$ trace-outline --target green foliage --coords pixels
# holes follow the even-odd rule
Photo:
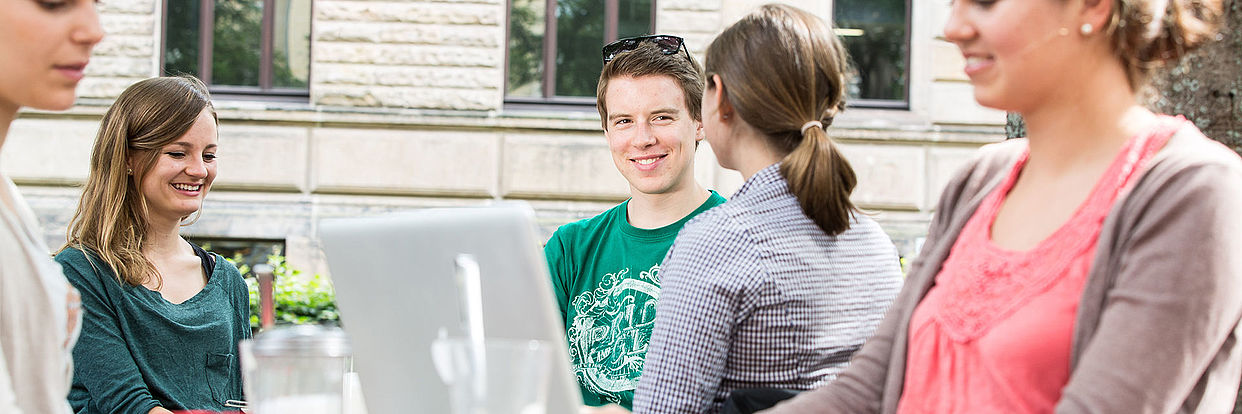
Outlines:
[[[300,276],[301,272],[288,266],[285,256],[278,254],[267,256],[267,264],[273,267],[275,279],[274,284],[275,320],[277,324],[312,324],[321,323],[337,324],[339,320],[334,293],[331,285],[323,275],[316,274],[308,278]],[[246,277],[246,282],[249,288],[252,328],[257,328],[260,323],[259,293],[257,280],[251,272],[251,265],[241,262],[241,255],[230,259]]]

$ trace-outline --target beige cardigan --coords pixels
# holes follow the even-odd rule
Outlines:
[[[52,261],[33,214],[22,199],[15,186],[6,178],[0,177],[0,413],[53,414],[70,413],[71,409],[66,400],[72,377],[70,348],[76,337],[68,337],[66,297],[69,286],[59,265]]]
[[[1178,132],[1157,155],[1129,193],[1122,195],[1106,217],[1076,318],[1072,346],[1070,379],[1056,408],[1057,413],[1226,413],[1232,410],[1242,371],[1239,322],[1242,317],[1242,162],[1238,155],[1189,126]],[[970,167],[959,173],[944,190],[924,248],[908,274],[907,282],[874,337],[868,341],[836,381],[781,404],[765,413],[895,413],[903,389],[908,328],[911,314],[930,287],[964,224],[985,196],[1002,180],[1026,145],[1021,139],[986,146]]]

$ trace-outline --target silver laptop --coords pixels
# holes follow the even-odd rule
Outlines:
[[[483,331],[487,338],[546,340],[554,352],[547,392],[548,414],[576,414],[582,402],[569,362],[563,324],[551,289],[546,262],[539,245],[532,209],[521,203],[505,203],[497,206],[425,210],[413,213],[363,218],[327,219],[320,222],[320,236],[334,284],[342,324],[353,344],[355,366],[369,413],[423,412],[428,413],[450,413],[449,392],[435,370],[430,351],[432,343],[445,332],[452,337],[468,337],[463,321],[468,312],[461,302],[455,272],[461,271],[455,262],[464,254],[473,256],[481,289]]]

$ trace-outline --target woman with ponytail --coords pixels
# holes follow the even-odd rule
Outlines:
[[[179,229],[200,215],[203,201],[216,176],[217,118],[205,85],[193,77],[163,77],[144,80],[128,87],[105,113],[92,152],[88,178],[77,209],[68,226],[67,241],[55,258],[64,268],[65,276],[81,292],[84,317],[81,339],[73,350],[75,369],[69,400],[77,414],[122,413],[156,414],[179,410],[229,411],[229,400],[243,400],[237,353],[237,342],[250,337],[248,289],[236,267],[218,255],[205,251],[180,237]]]
[[[945,38],[959,46],[979,104],[1024,115],[1029,137],[988,146],[945,187],[922,252],[909,271],[905,286],[879,330],[835,382],[777,406],[772,413],[1224,413],[1233,412],[1242,364],[1239,330],[1242,308],[1242,160],[1231,150],[1207,138],[1186,119],[1153,113],[1136,103],[1152,67],[1173,61],[1214,36],[1214,21],[1222,11],[1220,0],[954,0],[944,31]]]
[[[856,181],[853,170],[824,130],[844,104],[848,56],[827,23],[804,11],[790,6],[768,5],[741,19],[712,42],[706,53],[707,88],[702,102],[705,135],[722,166],[739,171],[746,181],[729,202],[699,215],[685,226],[669,251],[659,275],[663,285],[643,373],[634,402],[635,413],[718,412],[732,390],[758,388],[809,389],[832,380],[874,330],[902,284],[896,248],[875,221],[857,211],[849,197]]]

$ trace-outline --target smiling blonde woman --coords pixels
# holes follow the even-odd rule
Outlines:
[[[74,351],[75,375],[69,400],[77,413],[166,413],[170,410],[228,410],[228,400],[243,400],[236,350],[238,341],[250,337],[248,290],[237,269],[231,263],[184,240],[178,232],[186,220],[197,215],[216,175],[217,121],[206,86],[192,77],[165,77],[143,80],[127,88],[105,114],[93,149],[89,176],[78,207],[68,229],[68,240],[55,259],[64,265],[66,277],[81,291],[84,314],[82,337]]]

